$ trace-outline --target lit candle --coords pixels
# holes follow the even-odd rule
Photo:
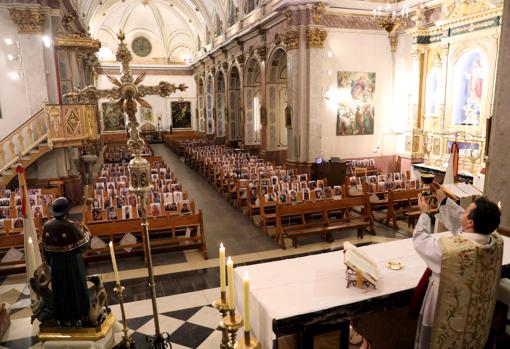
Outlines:
[[[500,211],[501,211],[501,206],[502,208],[501,203],[501,201],[498,201],[498,204],[497,204]]]
[[[114,250],[112,241],[110,241],[109,244],[110,251],[112,262],[114,272],[115,276],[116,284],[119,285],[120,285],[120,280],[117,265]]]
[[[226,290],[226,277],[225,272],[226,274],[225,265],[225,249],[223,243],[220,243],[219,254],[220,275],[220,282],[221,292],[225,292]]]
[[[250,305],[249,284],[249,279],[248,274],[249,273],[245,272],[243,280],[244,302],[244,332],[249,332],[250,330]]]
[[[228,288],[229,286],[228,294],[229,292],[229,309],[233,310],[234,308],[235,310],[235,300],[234,289],[233,276],[234,278],[233,271],[233,262],[231,258],[232,257],[228,257],[227,264]]]
[[[26,259],[28,263],[27,268],[27,272],[33,273],[36,269],[35,252],[33,242],[31,237],[29,237],[28,242],[28,249],[25,254],[27,254]]]

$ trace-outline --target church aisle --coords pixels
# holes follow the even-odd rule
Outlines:
[[[183,160],[170,150],[163,144],[152,144],[151,146],[155,155],[163,157],[163,159],[173,171],[182,185],[188,192],[189,198],[195,200],[196,207],[203,210],[204,223],[207,248],[209,258],[218,258],[218,245],[223,242],[227,249],[229,255],[238,255],[268,250],[277,249],[278,245],[270,238],[262,233],[259,228],[250,222],[247,218],[243,216],[242,212],[229,204],[222,196],[217,193],[209,183],[192,169],[186,166]]]

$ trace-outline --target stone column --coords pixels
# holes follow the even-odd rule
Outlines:
[[[260,59],[261,65],[261,75],[260,96],[261,100],[260,101],[261,104],[260,109],[260,119],[261,128],[260,132],[261,138],[260,152],[263,157],[267,149],[267,97],[266,93],[267,89],[267,85],[266,81],[267,75],[267,50],[264,45],[257,48],[256,52]]]
[[[9,9],[12,20],[18,25],[18,37],[22,59],[25,83],[27,87],[27,96],[29,107],[30,115],[33,115],[42,108],[43,103],[48,101],[47,79],[46,72],[46,64],[54,64],[54,61],[45,62],[45,49],[52,49],[50,48],[45,48],[42,40],[43,28],[45,22],[46,16],[40,7],[23,7],[21,8],[13,8]]]
[[[327,32],[315,27],[310,27],[305,30],[306,49],[305,50],[305,79],[303,82],[302,91],[306,98],[306,106],[302,111],[303,126],[301,144],[301,148],[299,160],[302,163],[312,163],[316,158],[321,156],[322,149],[321,145],[322,139],[322,113],[324,102],[322,91],[323,62],[324,52],[324,43],[327,36]]]
[[[239,127],[241,135],[240,135],[242,144],[245,144],[246,138],[245,114],[244,105],[244,97],[245,91],[244,87],[245,73],[244,65],[245,61],[245,57],[243,53],[242,53],[235,58],[238,64],[239,72],[240,85],[239,96],[239,107],[238,109],[239,115],[238,119],[239,123]]]
[[[422,110],[421,100],[422,82],[422,73],[424,61],[424,50],[416,44],[412,51],[412,56],[413,60],[412,69],[412,85],[413,85],[411,97],[411,102],[409,114],[409,125],[412,131],[411,138],[412,136],[412,149],[411,162],[418,162],[422,157],[421,147],[420,147],[422,135],[422,118],[421,114]]]
[[[510,21],[504,20],[501,25],[501,32],[495,91],[494,106],[489,143],[489,152],[487,162],[486,160],[487,169],[484,188],[489,199],[495,202],[501,202],[502,213],[500,231],[510,237],[510,190],[508,190],[510,183],[510,158],[507,151],[510,147],[510,120],[508,117],[508,102],[510,99]],[[503,17],[507,19],[510,18],[510,3],[505,1],[503,12]]]
[[[300,126],[298,122],[300,91],[300,72],[302,67],[299,59],[300,33],[295,29],[290,29],[282,35],[283,37],[284,44],[287,50],[287,106],[285,111],[286,125],[290,120],[290,125],[287,125],[287,137],[288,141],[287,154],[287,162],[294,163],[298,161],[299,149],[298,150],[299,138],[299,134]]]

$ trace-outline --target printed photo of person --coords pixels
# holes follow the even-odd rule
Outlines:
[[[264,185],[265,186],[261,186],[261,194],[263,195],[267,195],[268,193],[268,186]]]
[[[155,191],[154,193],[153,191],[153,202],[156,203],[161,203],[161,194],[159,192]]]
[[[113,197],[115,197],[116,193],[115,189],[108,189],[108,196]]]
[[[122,207],[122,219],[129,219],[133,218],[132,211],[132,206],[130,205],[126,205]]]
[[[334,191],[334,196],[341,196],[342,194],[342,187],[340,186],[335,186],[333,187]]]
[[[173,199],[178,202],[182,200],[183,198],[183,193],[179,191],[175,191],[173,194]]]
[[[100,208],[102,207],[101,200],[102,202],[102,198],[101,197],[98,197],[94,198],[94,199],[92,203],[92,208]]]
[[[117,200],[116,207],[118,208],[122,208],[126,203],[126,199],[124,197],[120,196],[118,198],[117,196],[116,202]]]
[[[293,204],[294,203],[297,201],[297,194],[296,190],[291,190],[290,193],[290,200]]]
[[[127,181],[127,176],[123,175],[121,175],[119,179],[120,181],[126,183]]]
[[[136,206],[137,204],[137,200],[136,195],[132,194],[130,194],[128,198],[128,204],[131,206]]]
[[[328,199],[332,198],[332,190],[330,186],[326,186],[324,189],[324,197]]]
[[[11,190],[9,189],[5,189],[2,193],[2,197],[5,198],[10,198],[11,196]]]
[[[317,186],[315,181],[309,181],[308,183],[308,187],[311,191],[312,190],[316,189]]]
[[[111,206],[107,208],[108,216],[108,220],[117,220],[117,208],[113,206]]]
[[[120,188],[120,195],[126,197],[127,197],[129,193],[129,189],[127,188]]]
[[[254,186],[250,188],[250,201],[252,205],[256,203],[257,199],[257,188]]]
[[[37,206],[33,206],[33,218],[36,219],[40,219],[44,218],[44,213],[42,205],[35,205]]]
[[[303,196],[303,200],[305,201],[309,201],[310,199],[310,189],[308,188],[306,188],[302,190]]]
[[[22,204],[22,200],[20,196],[15,196],[14,199],[15,205],[21,206]]]
[[[24,222],[23,218],[17,218],[13,220],[13,228],[23,228],[24,224]]]
[[[177,212],[178,209],[177,204],[175,201],[172,201],[172,202],[165,204],[165,211],[168,212]]]
[[[5,228],[5,219],[0,219],[0,230],[4,230]]]
[[[324,180],[317,180],[317,187],[323,190],[324,188]]]
[[[105,188],[104,183],[100,182],[97,182],[96,185],[96,189],[100,190],[104,190]]]
[[[161,215],[161,204],[159,203],[155,203],[151,204],[151,213],[153,217],[157,217]]]
[[[275,186],[278,184],[278,177],[276,176],[272,176],[271,179],[271,183],[274,187]]]
[[[274,196],[274,194],[270,193],[272,194],[265,194],[264,197],[265,201],[268,202],[273,202],[275,201]]]
[[[186,214],[191,213],[189,201],[187,200],[181,200],[183,201],[179,201],[179,210],[181,214]]]
[[[37,196],[35,195],[29,195],[29,203],[32,207],[33,206],[37,204]]]
[[[10,207],[0,207],[0,219],[3,219],[10,218]]]
[[[93,208],[92,211],[92,220],[94,221],[98,221],[103,219],[102,216],[102,209],[100,208]]]

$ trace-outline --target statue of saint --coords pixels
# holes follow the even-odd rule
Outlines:
[[[54,218],[45,223],[43,227],[43,246],[46,262],[51,270],[51,278],[54,310],[56,319],[60,326],[82,326],[88,324],[90,303],[86,279],[86,271],[81,253],[89,247],[89,235],[82,232],[74,222],[66,218],[68,212],[72,204],[63,196],[55,200],[50,208],[50,213]]]

